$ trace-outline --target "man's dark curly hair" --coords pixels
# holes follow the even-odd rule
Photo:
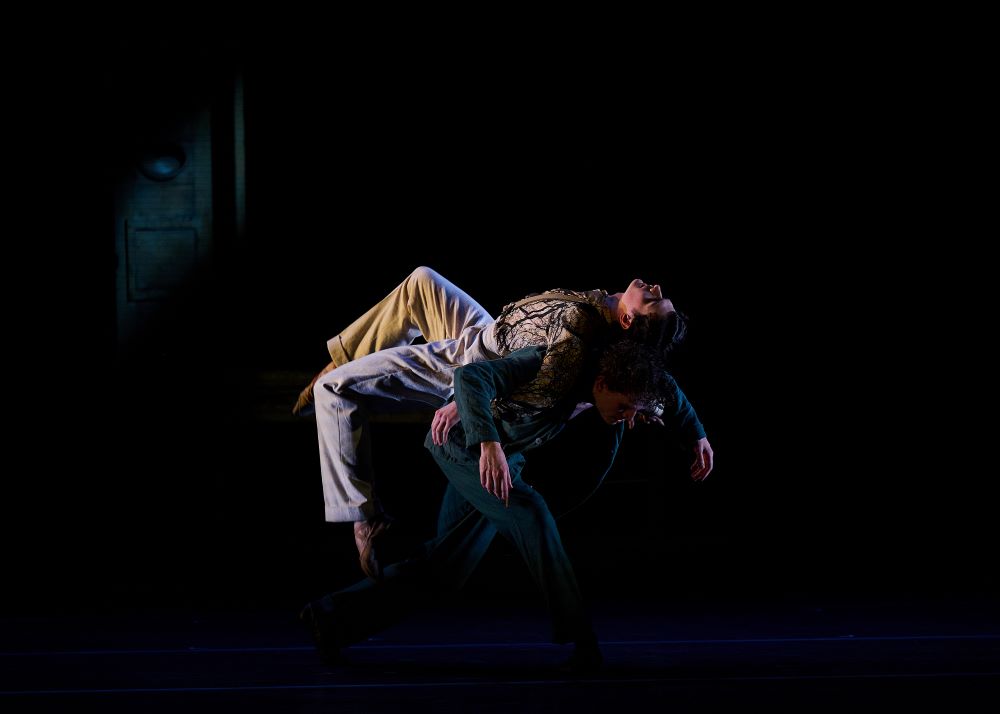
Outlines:
[[[673,380],[668,374],[658,351],[632,340],[624,339],[608,345],[601,354],[598,361],[598,374],[603,376],[608,388],[633,398],[644,408],[652,408],[658,405],[664,405],[673,398]]]

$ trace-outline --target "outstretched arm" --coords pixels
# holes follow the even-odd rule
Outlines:
[[[694,459],[690,468],[691,479],[702,482],[712,472],[714,465],[714,452],[708,439],[704,427],[700,421],[694,408],[671,376],[670,380],[674,393],[673,398],[664,411],[662,417],[646,417],[646,421],[657,422],[676,429],[684,442],[693,445]]]

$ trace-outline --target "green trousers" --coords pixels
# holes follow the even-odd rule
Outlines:
[[[571,509],[587,498],[602,481],[620,444],[621,428],[587,426],[587,459],[590,469],[567,468],[565,473],[547,473],[544,480],[548,500],[521,477],[526,458],[521,453],[507,457],[513,483],[508,506],[485,490],[480,483],[478,455],[472,450],[428,446],[431,454],[449,481],[440,508],[436,536],[424,544],[418,556],[387,566],[381,581],[367,579],[313,603],[317,611],[329,619],[341,647],[365,639],[423,603],[440,590],[461,587],[482,560],[498,532],[515,546],[543,597],[551,615],[554,643],[592,640],[593,631],[570,560],[564,549],[553,513]]]

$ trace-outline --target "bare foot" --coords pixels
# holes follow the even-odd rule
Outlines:
[[[309,384],[302,391],[292,409],[293,415],[306,415],[312,412],[312,407],[314,400],[314,387],[319,378],[337,367],[335,363],[331,361],[325,368],[315,375]]]

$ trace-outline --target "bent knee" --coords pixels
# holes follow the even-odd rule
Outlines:
[[[407,280],[419,284],[440,284],[444,279],[440,274],[431,268],[426,266],[419,266],[411,273]]]
[[[314,385],[313,391],[314,400],[334,400],[342,398],[347,391],[349,386],[345,381],[342,374],[338,374],[339,369],[334,369],[319,378]]]

